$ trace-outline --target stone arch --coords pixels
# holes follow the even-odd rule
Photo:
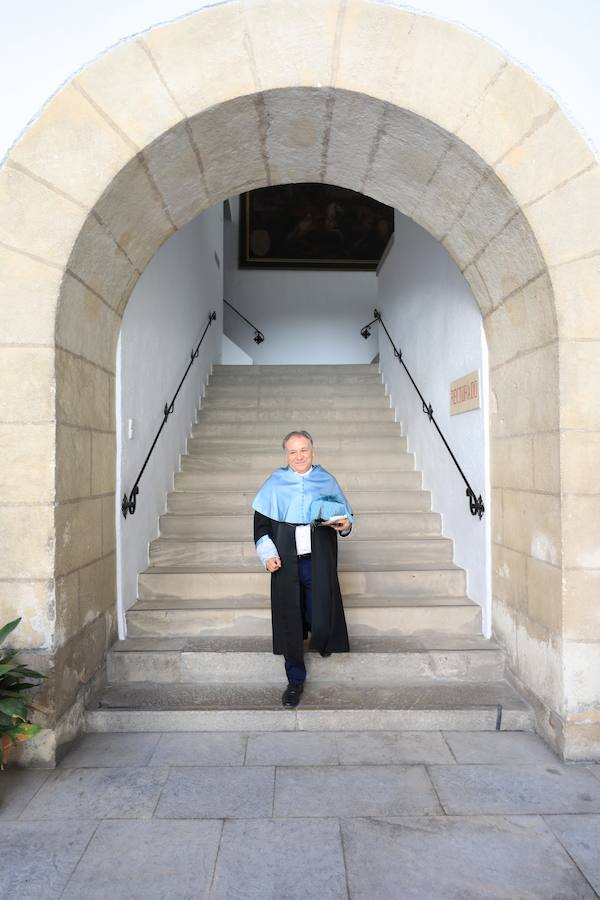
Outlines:
[[[136,279],[163,241],[202,210],[232,194],[265,184],[318,179],[358,189],[397,207],[442,241],[468,279],[484,316],[491,365],[495,630],[508,651],[513,672],[538,708],[540,728],[570,757],[589,755],[600,739],[597,680],[590,676],[589,639],[600,640],[600,623],[593,609],[599,555],[599,506],[577,463],[598,458],[600,412],[591,387],[599,374],[600,316],[592,298],[600,274],[600,173],[594,155],[551,98],[533,79],[485,41],[455,26],[368,0],[251,0],[215,6],[126,42],[87,67],[57,94],[13,149],[0,173],[0,257],[6,341],[0,355],[6,385],[2,431],[7,467],[1,490],[2,533],[6,535],[1,595],[32,613],[23,644],[46,652],[54,671],[50,741],[61,742],[78,727],[81,708],[114,634],[114,413],[114,356],[120,318]]]

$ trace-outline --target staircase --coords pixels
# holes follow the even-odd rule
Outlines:
[[[96,708],[87,710],[87,731],[340,730],[468,730],[533,729],[532,713],[504,678],[504,654],[496,644],[481,637],[480,608],[465,595],[465,572],[453,563],[453,543],[441,535],[440,516],[434,512],[383,389],[375,366],[216,366],[160,525],[160,537],[150,545],[150,565],[139,577],[139,598],[127,613],[128,639],[116,643],[108,654],[108,685]],[[268,575],[260,568],[252,538],[252,498],[265,477],[283,462],[280,439],[293,428],[307,429],[316,440],[316,460],[336,475],[357,516],[351,537],[339,540],[339,571],[352,652],[324,658],[307,652],[308,679],[300,706],[295,710],[282,709],[280,700],[285,681],[282,657],[272,656]]]

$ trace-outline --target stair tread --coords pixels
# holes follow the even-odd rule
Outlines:
[[[188,610],[245,609],[269,608],[270,600],[266,594],[262,596],[243,596],[234,600],[228,599],[207,600],[203,598],[189,598],[183,599],[166,596],[138,599],[129,609],[127,613],[154,610]],[[343,600],[345,608],[410,607],[420,608],[465,606],[476,607],[476,603],[466,596],[407,596],[373,597],[366,595],[345,594]]]
[[[481,683],[441,682],[433,684],[403,685],[367,685],[307,682],[302,698],[301,706],[303,710],[368,709],[411,709],[463,709],[494,708],[499,704],[507,710],[528,710],[528,706],[505,680]],[[282,682],[275,684],[228,684],[131,682],[124,684],[108,684],[97,705],[105,710],[240,710],[281,709],[281,696]]]
[[[363,545],[370,545],[376,542],[379,546],[403,544],[414,542],[447,543],[452,540],[440,534],[421,534],[414,536],[408,534],[392,538],[379,538],[369,539],[352,537],[351,542],[352,546],[359,550]],[[254,541],[250,538],[246,540],[236,539],[230,540],[213,537],[207,539],[190,536],[165,535],[161,534],[160,537],[154,539],[151,543],[156,545],[160,542],[174,542],[197,544],[229,544],[237,546],[243,545],[254,548]]]
[[[192,512],[181,513],[171,511],[161,514],[160,518],[164,520],[169,520],[181,518],[195,518],[212,521],[221,519],[234,520],[245,523],[251,521],[253,517],[253,511],[249,511],[244,513],[236,512],[230,513],[224,512],[214,513]],[[419,519],[426,517],[432,517],[439,518],[439,514],[426,510],[400,510],[396,511],[371,511],[361,513],[361,519],[368,518],[374,518],[387,519],[399,517],[407,519],[414,515]]]
[[[371,565],[363,563],[358,566],[349,561],[348,563],[339,562],[338,567],[338,572],[376,572],[413,571],[463,571],[460,567],[449,561],[434,561],[397,563],[393,565],[385,566],[379,563]],[[205,564],[201,566],[175,566],[171,565],[147,567],[141,574],[145,575],[152,574],[191,574],[214,573],[247,573],[249,568],[235,565],[213,564]],[[264,572],[257,561],[257,567],[256,572]]]
[[[357,636],[351,638],[351,654],[394,653],[427,653],[434,652],[453,653],[470,652],[495,653],[502,652],[497,643],[480,635],[450,635],[442,633],[423,633],[413,636]],[[222,653],[272,653],[272,639],[268,636],[205,636],[192,638],[186,637],[130,637],[116,642],[111,648],[110,653],[184,652],[189,653],[215,652]]]

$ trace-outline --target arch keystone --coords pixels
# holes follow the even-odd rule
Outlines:
[[[257,79],[257,87],[264,90],[281,87],[312,86],[330,86],[335,65],[337,24],[343,9],[342,0],[334,0],[325,4],[320,0],[286,0],[285,4],[276,0],[243,0],[242,4],[244,21],[250,45],[250,50]]]

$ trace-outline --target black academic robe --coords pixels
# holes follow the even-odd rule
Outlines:
[[[308,628],[303,607],[301,587],[299,582],[297,556],[295,540],[295,525],[273,520],[255,511],[254,524],[255,541],[267,534],[275,544],[282,562],[282,568],[271,575],[271,593],[273,652],[295,661],[303,660],[303,640],[308,634]],[[309,649],[332,653],[349,651],[348,635],[337,573],[337,531],[327,526],[314,526],[311,533],[312,587],[313,598],[311,635]]]

